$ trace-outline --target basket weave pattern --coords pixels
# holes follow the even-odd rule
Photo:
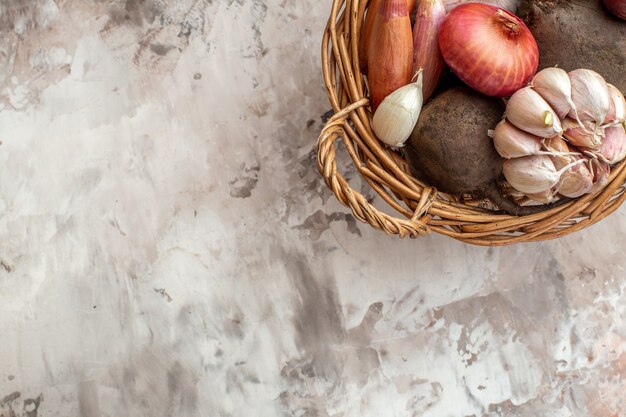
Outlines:
[[[510,216],[479,207],[479,201],[461,201],[454,196],[442,193],[413,177],[406,162],[400,154],[384,146],[375,136],[370,126],[371,116],[365,81],[359,70],[358,48],[360,31],[367,6],[368,0],[333,0],[332,11],[325,30],[322,45],[322,62],[324,79],[334,114],[321,131],[317,146],[317,165],[326,183],[341,203],[350,208],[357,219],[389,234],[413,238],[433,232],[443,234],[467,243],[485,246],[501,246],[515,243],[553,239],[575,232],[596,223],[616,210],[626,198],[625,187],[626,171],[624,162],[612,168],[608,185],[594,194],[589,194],[536,214],[525,216]],[[342,142],[359,173],[372,189],[397,212],[395,216],[379,211],[361,194],[355,190],[337,170],[336,147],[338,142]]]

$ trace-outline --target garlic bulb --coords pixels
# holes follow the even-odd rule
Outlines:
[[[406,85],[396,90],[387,96],[378,107],[375,112],[372,123],[372,128],[379,139],[390,146],[399,147],[403,146],[413,130],[419,117],[422,107],[423,102],[422,89],[422,72],[420,71],[416,82]]]
[[[593,152],[599,159],[611,165],[619,162],[626,157],[626,131],[623,125],[620,125],[605,128],[605,137],[599,150]]]
[[[531,82],[531,86],[554,110],[560,119],[564,118],[575,106],[571,97],[571,84],[570,79],[566,71],[560,68],[554,67],[548,67],[537,73]]]
[[[541,155],[533,155],[524,157],[505,160],[503,164],[503,174],[512,187],[527,194],[532,194],[541,193],[555,186],[559,181],[561,174],[574,165],[584,162],[584,159],[572,163],[558,171],[549,156]]]
[[[602,140],[601,135],[605,134],[602,128],[598,131],[594,122],[583,122],[583,126],[579,125],[579,123],[569,118],[565,118],[562,122],[563,131],[563,135],[567,140],[570,143],[575,146],[579,146],[587,148],[596,149],[600,147]]]
[[[577,69],[569,73],[572,89],[571,95],[575,108],[568,113],[569,117],[574,118],[578,117],[582,122],[596,122],[596,130],[602,125],[610,109],[611,99],[608,86],[603,77],[594,71],[587,69]]]
[[[547,102],[535,91],[530,87],[525,87],[514,93],[509,100],[506,107],[506,116],[509,121],[518,128],[536,136],[547,138],[559,135],[563,132],[560,121],[557,115]]]
[[[570,165],[562,174],[556,188],[557,192],[565,197],[576,198],[589,192],[593,187],[594,176],[591,168],[586,164],[582,163],[577,165]]]
[[[611,99],[610,109],[608,114],[604,122],[609,124],[618,123],[623,123],[626,119],[626,103],[625,99],[623,95],[616,87],[611,84],[607,84],[609,92]]]

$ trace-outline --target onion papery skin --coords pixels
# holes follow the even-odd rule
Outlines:
[[[440,28],[439,43],[442,54],[447,64],[459,78],[474,89],[489,96],[504,97],[527,85],[537,71],[539,60],[539,53],[537,44],[532,34],[520,18],[507,11],[487,4],[469,3],[458,6],[449,13]]]

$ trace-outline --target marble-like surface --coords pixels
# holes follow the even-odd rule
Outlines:
[[[321,79],[319,48],[330,0],[0,0],[0,417],[239,416],[613,417],[626,415],[626,349],[625,208],[590,229],[558,241],[498,249],[470,247],[437,235],[412,241],[392,238],[356,222],[323,185],[314,165],[314,147],[322,115],[329,107]],[[358,181],[353,169],[345,168],[352,181]]]

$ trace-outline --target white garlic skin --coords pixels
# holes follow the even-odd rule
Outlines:
[[[548,138],[562,134],[562,128],[558,116],[547,102],[535,91],[530,87],[526,87],[517,91],[512,95],[507,103],[506,112],[506,117],[513,125],[522,130],[536,136],[544,138]]]
[[[550,155],[551,159],[555,166],[558,171],[562,169],[576,160],[576,155],[565,153],[572,152],[567,143],[567,142],[560,137],[554,137],[545,140],[544,145],[546,149],[554,152],[556,154]]]
[[[626,119],[626,101],[623,94],[616,87],[611,84],[607,84],[609,92],[611,99],[611,103],[609,112],[605,120],[605,123],[624,123]]]
[[[560,194],[566,197],[576,198],[588,193],[592,190],[594,177],[592,170],[585,164],[581,164],[579,165],[571,166],[561,174],[556,190]]]
[[[576,108],[576,112],[572,109],[567,116],[576,119],[576,113],[582,122],[594,122],[598,127],[602,125],[606,117],[610,110],[611,100],[608,85],[602,76],[596,72],[588,69],[577,69],[569,73],[570,80],[572,88],[572,100]]]
[[[420,71],[417,81],[402,87],[396,90],[386,97],[378,107],[374,115],[372,122],[372,128],[377,137],[386,144],[393,147],[402,147],[412,132],[418,120],[423,105],[422,84],[422,74]]]
[[[489,4],[506,10],[512,13],[516,13],[520,0],[444,0],[445,7],[447,12],[462,4],[471,2]]]
[[[533,135],[519,129],[504,118],[496,127],[491,134],[496,150],[502,157],[508,159],[531,155],[535,155],[540,152],[542,145],[542,138]]]
[[[559,174],[550,157],[542,155],[535,155],[505,160],[503,164],[503,174],[512,187],[526,194],[534,194],[541,193],[554,187],[559,182]]]
[[[567,141],[573,145],[593,149],[597,149],[601,146],[604,129],[600,128],[597,128],[595,122],[583,122],[584,127],[580,126],[578,122],[569,118],[565,118],[562,122],[563,131],[563,135]]]
[[[548,67],[537,73],[531,82],[531,86],[553,109],[561,120],[575,107],[571,97],[571,92],[572,88],[570,79],[566,71],[560,68],[554,67]]]
[[[593,188],[589,191],[592,193],[603,188],[608,184],[609,180],[610,173],[610,169],[609,165],[600,161],[596,159],[591,159],[590,164],[592,171],[594,175],[594,183]]]
[[[615,164],[623,160],[626,156],[626,131],[622,124],[605,128],[605,137],[599,150],[595,154],[603,161],[611,165]]]
[[[530,194],[525,195],[531,200],[543,204],[547,204],[552,202],[557,199],[557,193],[556,188],[551,188],[540,193]]]

